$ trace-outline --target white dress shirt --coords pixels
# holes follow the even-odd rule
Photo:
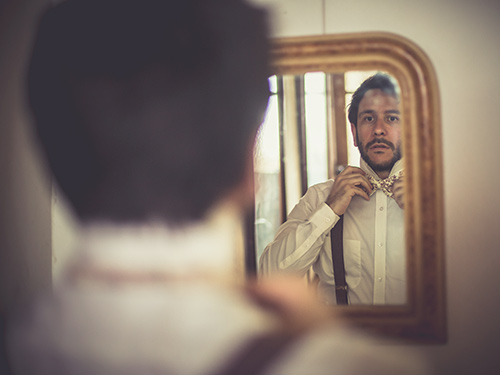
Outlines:
[[[380,190],[376,190],[368,202],[360,196],[354,196],[344,216],[344,257],[349,304],[384,304],[397,305],[406,303],[406,259],[404,225],[404,212],[393,199],[388,197]],[[290,213],[287,221],[280,227],[274,241],[267,246],[260,259],[260,271],[263,275],[278,272],[296,272],[305,274],[311,266],[320,279],[318,289],[320,297],[328,304],[336,304],[331,248],[330,231],[340,219],[325,202],[333,185],[333,180],[311,186]],[[380,179],[363,159],[359,164],[363,170],[376,178]],[[389,175],[398,174],[404,166],[401,159],[394,166]]]

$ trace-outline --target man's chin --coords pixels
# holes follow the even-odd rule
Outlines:
[[[390,172],[397,161],[397,160],[393,159],[384,161],[375,161],[370,158],[364,158],[365,162],[371,167],[374,172]]]
[[[401,159],[401,152],[399,147],[390,150],[388,149],[384,152],[380,151],[375,153],[372,148],[368,147],[367,151],[363,144],[359,144],[358,147],[360,151],[361,157],[371,168],[374,172],[378,173],[385,172],[390,172],[397,161]]]

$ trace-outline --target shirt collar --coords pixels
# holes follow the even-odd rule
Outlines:
[[[70,274],[75,269],[86,269],[112,272],[166,274],[169,278],[202,277],[234,280],[239,262],[237,234],[241,232],[240,220],[236,212],[229,210],[211,215],[207,220],[180,227],[172,227],[158,221],[154,221],[137,225],[120,225],[104,222],[94,222],[80,229],[80,239],[77,250],[67,270]]]

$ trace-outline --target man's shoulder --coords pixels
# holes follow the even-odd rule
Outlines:
[[[330,189],[332,186],[334,182],[334,180],[332,179],[328,179],[328,180],[314,184],[309,187],[309,189],[322,190]]]
[[[330,179],[325,181],[311,185],[308,189],[308,194],[323,195],[328,195],[333,185],[334,181],[334,180]]]

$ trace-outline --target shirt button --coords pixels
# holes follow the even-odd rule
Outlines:
[[[383,245],[382,241],[381,243],[380,241],[378,244],[379,247],[382,247]]]
[[[382,211],[384,210],[384,207],[380,207],[379,210]]]
[[[328,223],[332,220],[330,218],[326,218],[326,222]]]
[[[382,278],[380,277],[379,276],[377,280],[380,282],[382,281]]]

